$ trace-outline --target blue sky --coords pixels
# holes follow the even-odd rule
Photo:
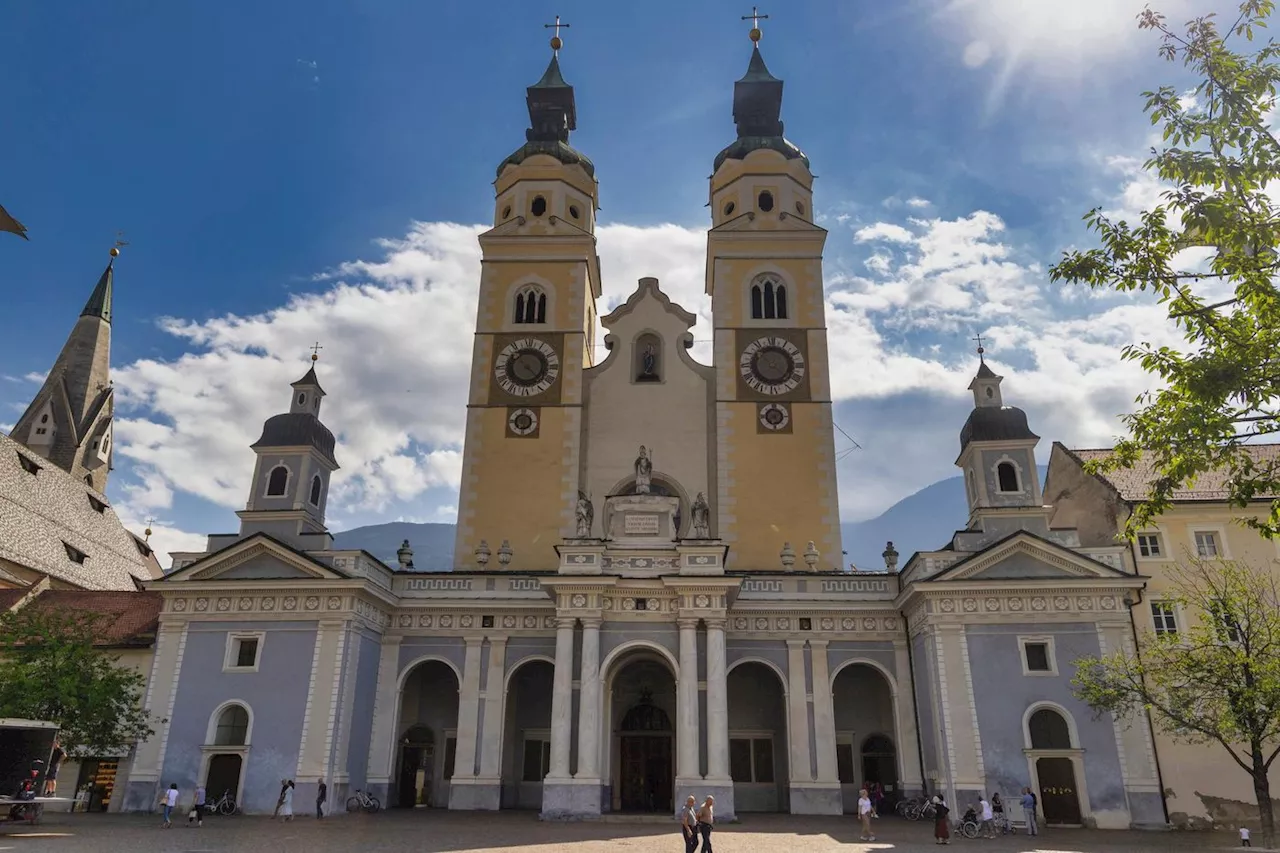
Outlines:
[[[0,202],[30,228],[31,242],[0,238],[0,425],[12,424],[52,362],[121,228],[130,244],[117,265],[113,363],[121,398],[113,501],[130,522],[155,515],[162,547],[192,547],[194,533],[235,529],[261,420],[285,406],[285,384],[305,370],[306,343],[321,339],[327,422],[339,433],[342,468],[331,519],[336,528],[392,519],[453,520],[476,272],[475,226],[490,219],[495,165],[524,140],[524,88],[539,77],[549,56],[543,24],[558,14],[570,23],[561,66],[576,90],[579,126],[572,143],[597,163],[607,310],[649,274],[708,323],[700,291],[707,180],[715,153],[732,139],[731,88],[750,56],[742,3],[548,4],[287,1],[247,5],[121,2],[5,5],[0,10],[0,101],[6,157]],[[1158,312],[1142,301],[1065,291],[1048,283],[1045,269],[1067,245],[1089,243],[1079,218],[1093,204],[1132,214],[1160,190],[1135,168],[1152,141],[1139,92],[1186,81],[1133,20],[1141,1],[1077,0],[1066,8],[1008,0],[820,0],[769,8],[762,48],[770,69],[785,81],[786,134],[809,154],[818,179],[815,203],[829,236],[826,269],[838,422],[865,446],[840,465],[845,519],[868,518],[914,490],[949,475],[966,409],[974,332],[988,333],[1009,401],[1027,408],[1040,435],[1078,445],[1108,443],[1145,378],[1117,360],[1120,346],[1135,339],[1171,340]],[[1224,4],[1168,0],[1172,19]]]

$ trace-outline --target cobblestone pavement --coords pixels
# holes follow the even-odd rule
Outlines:
[[[424,810],[329,818],[322,821],[301,817],[287,824],[261,817],[208,818],[203,828],[187,828],[185,818],[168,830],[159,829],[159,817],[49,814],[39,827],[0,825],[0,851],[55,853],[220,853],[224,851],[269,851],[273,853],[315,853],[407,851],[438,853],[452,851],[512,851],[520,847],[520,853],[684,853],[675,823],[544,823],[528,812],[504,812],[484,815]],[[882,850],[904,853],[934,849],[930,825],[887,818],[876,823],[877,843],[860,843],[857,822],[850,818],[756,815],[719,828],[713,838],[716,853],[853,853]],[[988,840],[953,839],[951,849],[1013,853],[1142,853],[1160,851],[1239,849],[1233,833],[1172,833],[1048,830],[1036,839],[1020,836]]]

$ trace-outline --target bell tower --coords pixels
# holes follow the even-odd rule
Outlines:
[[[550,64],[526,96],[530,124],[525,143],[498,165],[493,228],[481,235],[482,263],[454,559],[456,569],[485,567],[485,550],[500,556],[493,568],[553,569],[559,564],[554,545],[574,533],[582,423],[583,370],[593,364],[596,302],[602,292],[594,229],[599,190],[592,162],[569,145],[569,133],[577,127],[574,88],[565,81],[558,62],[560,21],[556,20]]]
[[[738,137],[716,156],[709,189],[713,224],[708,236],[706,291],[712,298],[717,393],[718,495],[719,531],[730,547],[730,569],[777,571],[784,542],[819,557],[804,564],[817,571],[839,568],[842,563],[821,257],[827,232],[812,222],[812,176],[806,154],[785,138],[781,118],[783,81],[771,75],[761,54],[759,20],[754,18],[750,36],[753,46],[747,71],[734,85],[733,114]]]

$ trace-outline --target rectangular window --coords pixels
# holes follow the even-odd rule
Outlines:
[[[1018,640],[1021,650],[1024,675],[1057,675],[1053,639],[1049,637],[1020,637]]]
[[[1151,610],[1154,630],[1157,635],[1177,635],[1178,631],[1174,606],[1170,602],[1151,601]]]
[[[526,782],[542,782],[549,771],[550,755],[550,744],[549,740],[530,738],[524,741],[523,774],[522,779]]]
[[[265,637],[264,633],[257,632],[253,633],[230,633],[227,638],[227,645],[223,667],[225,671],[240,672],[257,672],[260,664],[261,652]]]
[[[734,782],[749,783],[772,783],[774,779],[773,744],[771,737],[757,737],[753,738],[730,738],[730,769],[731,777]]]
[[[1162,556],[1162,551],[1159,534],[1155,533],[1147,533],[1137,535],[1137,542],[1140,556],[1146,558],[1158,558]]]
[[[1218,540],[1217,533],[1212,531],[1196,531],[1194,534],[1194,539],[1197,555],[1202,559],[1216,559],[1220,554],[1220,544]]]
[[[852,743],[837,743],[836,752],[838,779],[841,784],[855,784],[853,748]]]
[[[237,641],[236,663],[236,667],[241,668],[248,668],[253,667],[257,664],[258,642],[256,638],[243,638]]]

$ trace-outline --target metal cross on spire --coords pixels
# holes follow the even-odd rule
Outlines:
[[[563,27],[568,29],[571,25],[567,23],[562,23],[559,15],[557,15],[554,23],[544,24],[544,28],[553,28],[554,32],[550,41],[550,45],[554,54],[558,54],[559,49],[564,45],[560,36],[560,29]]]
[[[984,357],[985,349],[982,342],[982,336],[979,334],[970,340],[977,341],[977,352],[980,357],[980,362],[984,362]]]
[[[769,15],[765,14],[759,14],[757,6],[753,6],[753,12],[749,15],[741,16],[741,20],[752,20],[752,28],[749,33],[749,38],[756,43],[760,41],[762,34],[759,24],[761,20],[769,19]]]
[[[117,231],[117,237],[109,253],[112,258],[119,256],[120,252],[120,248],[129,245],[128,241],[123,240],[124,232],[122,231]]]
[[[318,352],[323,348],[318,341],[311,347],[312,352],[311,359],[313,362],[317,361],[319,357]]]

